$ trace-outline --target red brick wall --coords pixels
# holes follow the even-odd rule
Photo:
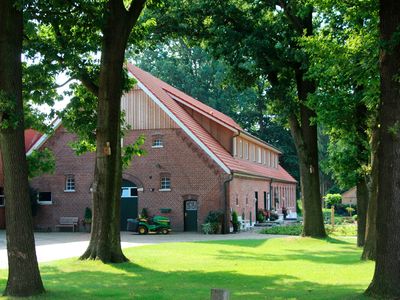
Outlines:
[[[84,216],[85,207],[91,207],[91,198],[90,187],[93,181],[94,163],[94,154],[91,153],[80,156],[75,155],[74,151],[67,144],[74,140],[74,135],[67,132],[61,126],[56,132],[54,136],[49,139],[44,146],[50,148],[54,153],[56,160],[56,166],[54,174],[41,176],[31,180],[31,186],[36,189],[42,192],[51,192],[53,203],[50,205],[39,205],[38,213],[34,220],[37,227],[54,229],[54,227],[59,221],[59,217],[78,217],[81,221]],[[67,174],[73,174],[75,177],[76,186],[75,188],[76,192],[64,192],[65,186],[65,179]]]
[[[210,210],[220,209],[223,204],[223,181],[226,176],[222,174],[220,169],[179,129],[156,130],[132,131],[123,139],[125,144],[133,142],[139,134],[145,134],[147,138],[144,146],[147,151],[147,155],[142,157],[135,157],[130,167],[124,171],[124,178],[135,182],[138,186],[143,188],[143,192],[139,192],[139,213],[143,207],[147,208],[150,214],[161,214],[160,208],[171,208],[171,212],[163,215],[170,217],[173,229],[179,231],[184,230],[184,201],[190,199],[198,200],[198,229]],[[35,218],[36,227],[53,229],[61,216],[77,216],[81,221],[84,215],[85,207],[91,206],[91,199],[90,188],[93,179],[94,161],[94,154],[88,154],[81,156],[76,156],[67,144],[74,139],[73,135],[60,128],[52,138],[44,145],[54,151],[56,158],[56,169],[54,174],[41,176],[32,180],[31,186],[45,192],[52,192],[53,205],[41,205]],[[160,192],[160,173],[170,173],[172,190],[168,192]],[[65,177],[69,174],[75,174],[76,192],[70,193],[64,192],[65,184]],[[165,147],[158,149],[151,148],[152,134],[162,134]]]
[[[213,163],[180,129],[163,129],[161,130],[150,130],[134,131],[124,139],[124,143],[131,143],[141,134],[147,135],[145,146],[148,154],[142,158],[135,158],[131,166],[125,172],[136,176],[141,182],[145,191],[139,193],[139,213],[143,207],[148,208],[150,214],[158,214],[168,216],[171,220],[173,229],[180,231],[184,229],[184,201],[190,199],[198,200],[198,227],[199,229],[209,211],[223,208],[223,181],[226,176],[222,175],[220,168]],[[171,177],[171,191],[167,192],[162,192],[158,191],[160,187],[160,173],[169,173]],[[151,148],[152,134],[159,134],[163,136],[164,148]],[[166,214],[160,213],[160,208],[172,208],[171,212]]]
[[[245,177],[238,177],[234,177],[230,184],[230,205],[231,209],[237,212],[240,217],[244,214],[246,220],[250,220],[250,211],[253,225],[256,219],[255,212],[255,192],[258,192],[258,209],[264,209],[264,192],[270,193],[270,180]],[[280,182],[273,182],[271,187],[275,187],[279,201],[275,209],[281,214],[282,205],[284,204],[288,211],[295,212],[295,193],[290,194],[288,189],[295,191],[295,184],[291,184]],[[272,197],[272,208],[274,208],[274,202]],[[285,193],[282,188],[286,188]],[[268,201],[268,193],[267,195],[267,203]],[[238,200],[236,203],[236,197]]]

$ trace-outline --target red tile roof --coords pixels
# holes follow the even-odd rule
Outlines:
[[[291,176],[280,166],[277,168],[270,168],[235,158],[204,129],[197,121],[192,118],[186,110],[173,99],[172,95],[179,98],[179,102],[183,102],[191,105],[205,113],[212,112],[211,117],[208,113],[209,118],[215,117],[220,121],[238,130],[244,131],[237,123],[227,116],[213,109],[176,89],[150,74],[131,64],[128,64],[128,69],[137,80],[143,85],[180,121],[189,129],[191,133],[195,136],[230,170],[234,172],[271,178],[291,182],[297,181]]]
[[[25,132],[25,151],[28,152],[32,147],[42,136],[43,135],[39,132],[35,130],[31,129],[26,129]]]

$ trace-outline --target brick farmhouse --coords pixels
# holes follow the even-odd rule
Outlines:
[[[126,229],[126,219],[137,217],[143,208],[147,209],[150,215],[164,215],[170,217],[173,230],[182,231],[198,231],[208,213],[215,210],[226,211],[236,211],[248,227],[256,223],[256,214],[259,209],[274,210],[281,214],[285,207],[290,217],[296,217],[295,199],[296,181],[279,164],[279,150],[244,131],[234,120],[214,109],[198,101],[133,65],[129,65],[128,70],[137,81],[134,88],[122,97],[122,108],[125,113],[125,119],[131,128],[125,135],[122,143],[126,145],[134,142],[139,135],[145,135],[146,139],[144,147],[148,153],[143,157],[135,157],[130,167],[123,171],[121,214],[121,230]],[[53,124],[56,130],[52,136],[41,135],[31,129],[26,132],[26,147],[28,156],[35,149],[49,148],[54,153],[56,160],[55,172],[50,175],[43,175],[31,180],[31,186],[39,191],[38,198],[39,208],[35,217],[35,225],[37,229],[54,230],[61,217],[78,217],[82,221],[86,207],[91,207],[91,187],[93,182],[94,162],[94,153],[89,153],[79,156],[67,145],[76,138],[74,134],[66,131],[59,120]],[[3,177],[0,158],[0,205],[0,225],[4,225]]]

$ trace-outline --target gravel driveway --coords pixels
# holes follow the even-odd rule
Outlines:
[[[79,256],[82,254],[88,245],[90,236],[88,233],[56,232],[48,233],[35,233],[36,249],[38,260],[40,262],[44,262]],[[260,234],[250,231],[235,234],[221,235],[206,235],[198,233],[172,233],[168,235],[158,235],[154,234],[144,235],[139,235],[126,232],[121,232],[121,242],[122,248],[135,247],[145,245],[172,242],[189,242],[196,241],[219,240],[261,239],[267,239],[275,236]],[[7,268],[7,257],[5,231],[1,229],[0,234],[0,269]]]

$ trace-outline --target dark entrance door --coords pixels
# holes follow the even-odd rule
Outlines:
[[[127,219],[133,219],[137,218],[138,214],[138,199],[137,186],[133,183],[123,179],[121,189],[121,212],[120,227],[121,231],[127,231]]]
[[[196,200],[188,200],[184,202],[184,231],[197,231],[197,211],[198,209]]]

